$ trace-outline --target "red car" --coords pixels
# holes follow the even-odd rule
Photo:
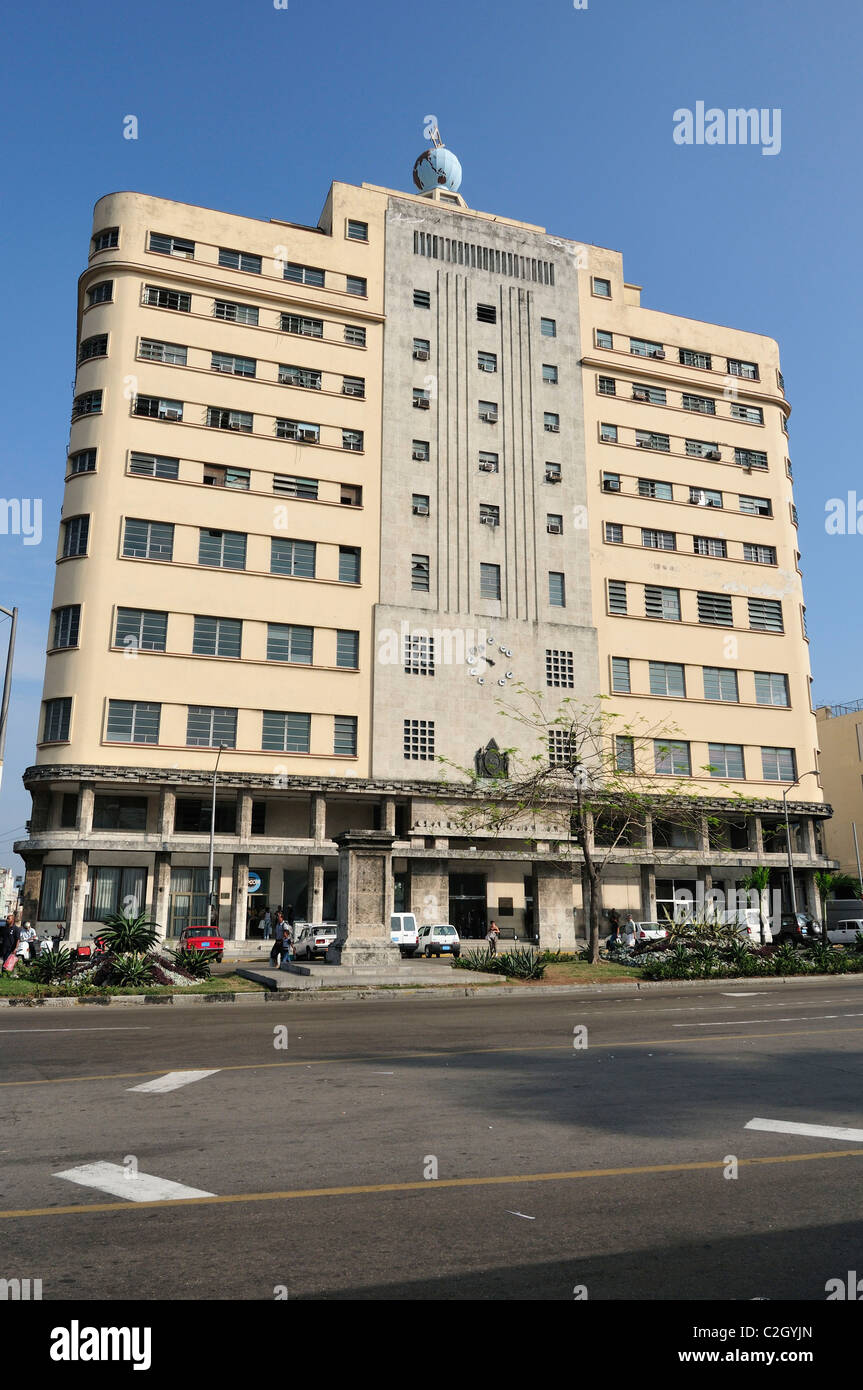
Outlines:
[[[223,959],[224,941],[217,928],[200,925],[196,925],[184,928],[180,935],[179,945],[180,949],[201,951],[213,955],[216,962],[220,963]]]

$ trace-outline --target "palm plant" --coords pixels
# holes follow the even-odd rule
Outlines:
[[[158,924],[147,917],[145,913],[130,915],[123,913],[115,913],[106,918],[99,934],[104,942],[108,953],[112,955],[145,955],[153,950],[159,939],[159,931]]]

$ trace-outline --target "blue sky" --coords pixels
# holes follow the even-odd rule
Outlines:
[[[30,812],[19,774],[33,758],[74,371],[76,280],[86,263],[93,202],[106,191],[132,189],[254,216],[315,223],[332,178],[407,188],[429,112],[464,166],[463,193],[471,206],[543,224],[554,233],[623,250],[627,279],[643,285],[645,305],[778,337],[792,413],[791,446],[817,700],[829,703],[863,697],[863,662],[854,607],[863,556],[863,535],[827,535],[825,502],[863,487],[856,434],[861,294],[860,79],[863,9],[856,0],[728,0],[716,5],[683,0],[592,0],[580,11],[568,0],[439,0],[434,6],[395,0],[291,0],[278,11],[271,0],[215,0],[191,6],[152,0],[146,5],[48,2],[6,10],[2,99],[6,168],[3,495],[42,498],[43,542],[0,534],[0,604],[21,609],[11,722],[0,802],[0,865],[12,862],[11,840]],[[782,108],[782,149],[774,158],[748,146],[678,146],[672,139],[674,110],[700,101],[717,108]],[[138,140],[123,139],[123,119],[138,117]]]

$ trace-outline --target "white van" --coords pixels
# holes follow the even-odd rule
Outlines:
[[[757,908],[749,907],[735,910],[727,910],[722,913],[722,920],[727,925],[735,926],[741,937],[750,944],[757,945],[766,945],[772,943],[773,937],[770,925]]]
[[[418,942],[418,928],[415,916],[411,911],[401,913],[392,913],[390,920],[391,937],[393,944],[398,946],[403,957],[411,957],[416,953]]]

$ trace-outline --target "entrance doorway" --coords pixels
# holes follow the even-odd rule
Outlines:
[[[462,939],[478,940],[485,937],[487,930],[487,906],[486,875],[479,873],[452,873],[449,877],[449,921],[456,929]]]

